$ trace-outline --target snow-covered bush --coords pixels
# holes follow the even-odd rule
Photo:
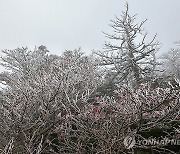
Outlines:
[[[101,85],[101,74],[98,70],[97,66],[93,66],[93,59],[83,55],[80,50],[68,51],[64,52],[62,56],[49,55],[47,50],[44,46],[43,48],[39,47],[33,51],[31,51],[26,48],[20,48],[13,50],[6,50],[2,52],[5,54],[2,58],[2,65],[6,67],[10,71],[1,73],[0,76],[1,83],[5,85],[4,89],[1,92],[1,104],[0,112],[1,116],[0,120],[1,126],[0,128],[2,144],[0,145],[1,149],[7,145],[10,140],[13,145],[13,153],[19,153],[20,150],[23,153],[38,153],[39,149],[44,148],[42,142],[48,138],[48,132],[51,133],[52,128],[58,122],[60,117],[67,115],[71,116],[71,114],[76,115],[83,111],[86,101],[95,90],[100,83]]]
[[[128,149],[123,140],[128,136],[132,136],[139,140],[145,138],[151,138],[157,136],[156,131],[161,132],[159,137],[178,138],[179,122],[179,92],[180,88],[178,80],[170,80],[166,81],[169,86],[165,87],[154,85],[155,81],[141,84],[133,88],[123,85],[117,84],[108,95],[101,91],[103,86],[103,75],[100,69],[93,64],[93,58],[85,56],[78,50],[71,51],[67,51],[61,56],[48,55],[47,50],[35,49],[35,51],[30,51],[26,48],[4,51],[5,55],[2,59],[3,65],[11,70],[0,74],[0,78],[5,87],[1,92],[0,124],[0,145],[1,153],[27,153],[31,154],[50,153],[129,153],[143,147],[143,146],[135,144],[132,148]],[[164,149],[168,150],[168,146],[158,146],[151,147],[151,151]],[[102,89],[105,91],[110,89]]]

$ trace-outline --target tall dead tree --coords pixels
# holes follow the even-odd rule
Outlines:
[[[142,82],[146,79],[152,77],[156,64],[155,51],[156,53],[158,43],[154,41],[156,36],[149,42],[146,41],[147,33],[142,33],[144,31],[142,27],[146,20],[142,21],[139,25],[135,23],[136,15],[132,16],[129,13],[128,3],[126,6],[126,10],[122,14],[120,18],[116,17],[115,20],[111,20],[112,25],[110,25],[113,30],[113,34],[109,34],[105,33],[106,37],[112,41],[110,42],[105,42],[104,46],[103,51],[99,51],[95,52],[100,60],[100,65],[105,66],[110,70],[109,77],[109,83],[125,82],[129,85],[135,86]]]

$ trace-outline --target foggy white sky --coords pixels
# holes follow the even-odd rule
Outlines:
[[[108,24],[110,24],[110,19],[114,19],[115,15],[119,16],[124,9],[125,0],[0,0],[0,50],[5,49],[13,49],[19,47],[26,46],[33,50],[35,46],[43,45],[47,46],[51,53],[56,54],[61,54],[66,49],[74,49],[82,46],[83,52],[90,53],[92,49],[101,49],[103,44],[106,39],[101,31],[109,32],[111,30]],[[163,52],[174,46],[173,42],[180,40],[180,0],[129,0],[129,7],[131,14],[138,14],[137,21],[139,22],[147,18],[149,20],[144,24],[145,30],[149,32],[148,38],[152,38],[157,33],[157,40],[161,42],[163,45],[160,51]]]

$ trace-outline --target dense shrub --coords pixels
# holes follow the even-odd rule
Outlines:
[[[86,154],[131,153],[133,152],[138,154],[143,153],[166,153],[179,152],[179,146],[163,145],[142,145],[137,142],[134,146],[130,147],[124,144],[124,139],[128,136],[135,138],[136,141],[146,139],[155,138],[162,139],[166,138],[173,139],[179,139],[179,94],[180,87],[178,81],[171,78],[166,80],[168,86],[164,87],[158,86],[153,86],[154,82],[149,82],[140,84],[134,88],[119,84],[107,89],[110,93],[105,90],[103,83],[103,73],[99,70],[98,66],[94,66],[90,58],[85,57],[78,51],[69,51],[65,53],[61,57],[49,55],[40,50],[32,52],[25,49],[18,49],[15,51],[6,51],[7,56],[4,59],[4,65],[7,64],[8,68],[12,68],[10,72],[1,73],[1,79],[6,85],[5,89],[1,92],[1,98],[0,121],[1,125],[0,130],[0,136],[1,140],[0,145],[1,153],[25,153],[29,154],[78,153]],[[32,63],[32,57],[36,58],[39,56],[37,64],[35,59]]]

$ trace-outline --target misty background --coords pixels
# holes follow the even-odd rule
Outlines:
[[[124,6],[126,2],[125,0],[4,0],[0,0],[0,50],[7,49],[14,49],[18,47],[27,47],[33,50],[35,46],[45,45],[50,52],[50,53],[59,55],[66,50],[72,50],[81,46],[83,52],[90,53],[93,49],[100,50],[103,44],[106,39],[102,31],[107,32],[111,32],[111,27],[107,24],[110,24],[110,20],[115,18],[115,15],[120,16],[122,11],[126,9]],[[180,40],[180,19],[179,12],[180,0],[175,0],[170,1],[168,0],[128,0],[131,15],[137,14],[137,23],[147,19],[147,22],[143,25],[148,34],[147,39],[152,39],[157,32],[157,40],[162,44],[159,52],[162,53],[167,51],[171,48],[176,46],[172,43],[179,40]]]

